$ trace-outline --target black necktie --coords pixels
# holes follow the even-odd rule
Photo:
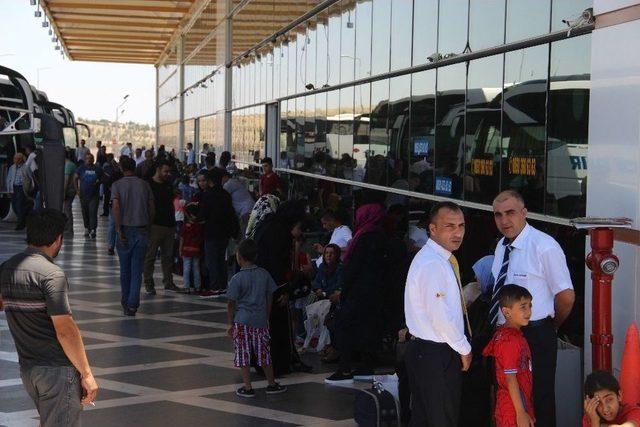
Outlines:
[[[505,249],[502,265],[496,281],[494,286],[491,301],[491,307],[489,313],[489,319],[492,326],[495,326],[497,322],[499,310],[499,293],[500,289],[505,285],[509,262],[509,257],[512,247],[509,240],[505,238],[503,242]]]

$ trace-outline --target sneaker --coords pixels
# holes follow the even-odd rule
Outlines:
[[[374,374],[373,370],[357,369],[352,372],[353,377],[355,381],[372,381],[374,376]]]
[[[87,229],[85,229],[84,237],[90,237],[90,231]]]
[[[115,251],[113,247],[109,247],[108,250],[108,255],[115,255]]]
[[[179,288],[174,284],[172,282],[172,284],[164,286],[164,290],[177,292]]]
[[[266,389],[266,394],[276,394],[283,393],[287,391],[287,387],[283,386],[278,383],[274,383],[274,385],[269,385]]]
[[[207,297],[215,295],[213,291],[207,290],[202,290],[200,293],[201,296],[203,297]]]
[[[339,372],[336,372],[332,375],[324,380],[326,384],[352,384],[354,381],[354,377],[350,374],[352,373],[344,373],[337,371]]]
[[[249,398],[255,397],[255,391],[252,389],[246,389],[244,386],[238,389],[237,388],[236,394],[237,396]]]
[[[156,295],[156,292],[154,287],[150,286],[145,286],[145,290],[147,295]]]
[[[93,239],[97,238],[96,237],[96,231],[94,230],[92,230],[90,234],[90,237]]]
[[[124,315],[129,316],[135,317],[136,315],[136,309],[128,308],[125,307],[124,310]]]

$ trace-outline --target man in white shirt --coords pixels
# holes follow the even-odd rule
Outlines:
[[[80,147],[76,147],[76,159],[77,163],[84,162],[86,155],[90,152],[88,148],[86,146],[86,142],[83,138],[80,142]]]
[[[121,158],[122,156],[126,156],[132,158],[133,156],[133,152],[132,143],[128,142],[130,143],[126,143],[121,149],[120,154]]]
[[[430,238],[414,258],[409,269],[405,291],[405,315],[407,326],[412,337],[407,349],[406,362],[413,404],[410,426],[458,427],[460,413],[462,372],[468,370],[471,363],[471,346],[465,334],[465,324],[458,263],[452,252],[460,248],[465,232],[465,218],[459,206],[451,202],[440,202],[432,207],[429,226]]]
[[[347,247],[352,237],[352,233],[348,226],[344,225],[339,213],[328,210],[321,216],[321,222],[324,229],[332,233],[329,244],[335,244],[339,246],[341,250],[342,257],[343,259]],[[319,267],[322,262],[322,255],[324,251],[324,246],[317,242],[314,247],[320,256],[316,259],[316,265]]]
[[[533,396],[537,427],[555,426],[555,378],[557,347],[557,337],[556,330],[569,316],[575,300],[575,296],[565,256],[559,244],[550,236],[530,226],[526,221],[527,211],[522,195],[512,190],[506,190],[497,195],[493,203],[494,218],[498,229],[504,237],[497,244],[492,270],[495,281],[492,294],[492,309],[489,315],[491,322],[496,326],[505,322],[500,309],[496,314],[493,304],[501,287],[507,284],[516,284],[526,288],[532,295],[532,315],[529,324],[523,331],[532,353],[533,376]]]

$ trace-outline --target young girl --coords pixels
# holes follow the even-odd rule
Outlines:
[[[193,274],[193,281],[194,289],[196,294],[201,294],[200,260],[202,243],[202,225],[195,221],[198,209],[197,204],[187,204],[184,208],[186,214],[185,221],[180,232],[180,240],[179,251],[183,261],[183,273],[184,289],[189,290],[191,286],[191,274]]]

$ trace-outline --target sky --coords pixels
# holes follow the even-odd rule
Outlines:
[[[73,111],[75,116],[87,119],[105,119],[115,121],[116,109],[126,94],[130,95],[123,107],[124,111],[119,120],[155,125],[155,68],[151,65],[125,64],[72,61],[62,58],[48,34],[48,29],[41,26],[42,18],[34,18],[36,7],[30,5],[28,0],[0,0],[0,64],[21,73],[33,85],[47,93],[49,100],[63,105]]]

